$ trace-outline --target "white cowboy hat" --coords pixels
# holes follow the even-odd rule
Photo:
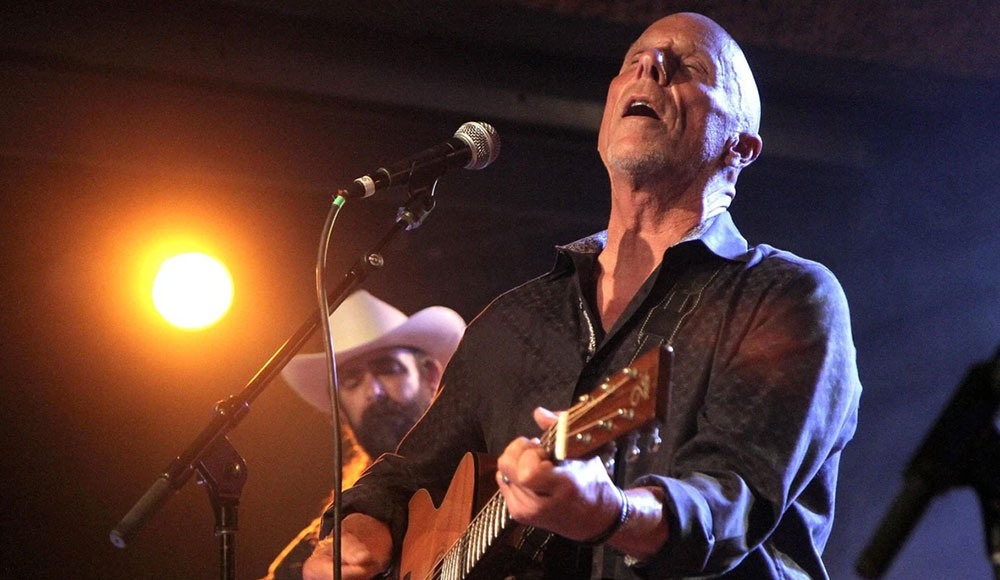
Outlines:
[[[455,351],[465,331],[465,322],[459,314],[446,307],[432,306],[419,311],[410,317],[364,290],[360,290],[345,299],[330,317],[331,328],[338,367],[352,359],[375,350],[390,347],[407,347],[421,350],[437,360],[444,368]],[[295,392],[307,402],[326,414],[330,413],[330,399],[328,389],[325,352],[295,355],[280,372],[283,378]]]

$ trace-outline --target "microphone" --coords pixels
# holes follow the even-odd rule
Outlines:
[[[475,170],[483,169],[497,158],[500,148],[500,140],[495,130],[491,125],[481,122],[467,122],[456,131],[453,137],[442,143],[387,167],[381,167],[374,172],[357,179],[345,189],[338,192],[342,196],[349,198],[360,198],[367,197],[378,191],[392,186],[405,184],[417,179],[434,180],[451,169],[459,167]]]

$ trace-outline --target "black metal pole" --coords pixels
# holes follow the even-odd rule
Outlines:
[[[220,580],[236,580],[236,533],[238,529],[238,507],[242,490],[248,478],[246,463],[227,438],[223,436],[198,464],[199,483],[206,487],[215,517],[215,533],[220,543]]]

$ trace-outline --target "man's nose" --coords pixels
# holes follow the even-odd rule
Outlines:
[[[367,400],[378,400],[383,399],[386,395],[386,391],[384,386],[377,376],[369,372],[365,374],[364,381],[364,393]]]
[[[665,59],[663,51],[656,48],[650,48],[639,54],[639,70],[638,74],[641,76],[649,76],[655,82],[659,84],[665,84],[669,81],[668,72],[665,65]]]

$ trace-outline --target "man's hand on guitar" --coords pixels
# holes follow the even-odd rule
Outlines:
[[[556,465],[543,445],[537,440],[519,438],[509,444],[498,460],[497,480],[511,516],[520,523],[537,527],[576,541],[605,541],[641,562],[656,553],[668,539],[668,530],[663,517],[663,492],[658,487],[635,487],[622,494],[610,478],[599,456],[584,460],[566,460]],[[553,426],[558,416],[545,409],[539,408],[534,411],[534,419],[543,430]],[[624,512],[623,501],[628,496],[627,522],[619,522]],[[610,531],[612,536],[603,538]]]
[[[389,528],[382,522],[364,514],[356,513],[343,518],[341,529],[343,538],[341,550],[342,564],[342,579],[347,580],[368,580],[384,572],[391,564],[392,542]],[[333,576],[333,541],[330,535],[318,543],[313,553],[303,565],[303,580],[331,580]]]
[[[567,460],[555,465],[545,447],[536,439],[532,440],[522,437],[510,443],[498,460],[497,480],[511,516],[519,523],[538,527],[573,540],[584,541],[598,536],[618,519],[622,511],[622,499],[599,457],[594,457],[588,460]],[[534,419],[543,430],[556,423],[556,415],[542,407],[534,410]]]

